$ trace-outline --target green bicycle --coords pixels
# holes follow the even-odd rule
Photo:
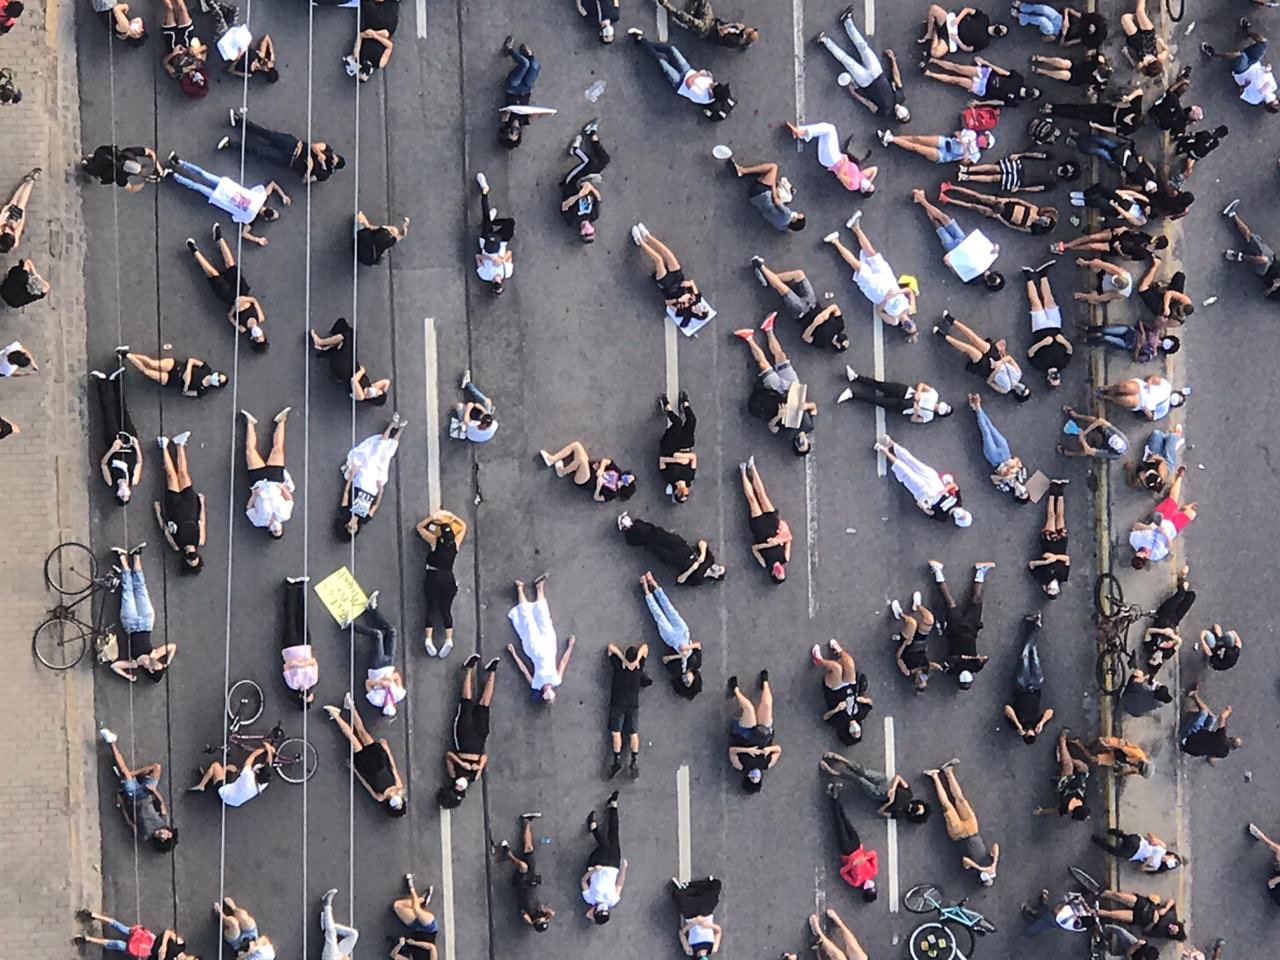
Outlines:
[[[996,926],[979,913],[966,907],[967,898],[947,906],[941,888],[934,884],[926,883],[913,886],[903,895],[903,906],[907,911],[918,914],[935,913],[935,919],[923,923],[912,932],[909,942],[909,949],[912,960],[969,960],[973,955],[977,937],[996,932]]]

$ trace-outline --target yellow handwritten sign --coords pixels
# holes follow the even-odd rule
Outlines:
[[[313,587],[316,594],[339,625],[356,618],[367,606],[367,596],[348,568],[343,566]]]

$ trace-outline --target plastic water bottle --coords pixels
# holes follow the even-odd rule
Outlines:
[[[587,101],[594,103],[603,95],[607,85],[605,79],[599,79],[589,86],[584,94]]]
[[[543,844],[548,844],[551,842],[551,838],[548,836],[540,836],[537,841],[540,845]]]

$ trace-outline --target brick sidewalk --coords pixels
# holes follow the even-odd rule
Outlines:
[[[31,633],[52,601],[42,582],[43,557],[62,539],[88,540],[85,374],[84,234],[78,196],[71,169],[78,147],[78,109],[73,24],[67,4],[63,23],[43,0],[29,0],[16,28],[0,39],[0,65],[15,70],[23,102],[0,108],[5,147],[0,153],[0,191],[5,199],[29,169],[41,165],[46,173],[34,188],[24,238],[15,252],[0,259],[4,271],[19,257],[30,257],[54,287],[48,298],[19,312],[2,307],[5,342],[18,338],[33,352],[41,369],[37,375],[0,382],[0,415],[18,424],[23,433],[0,442],[0,485],[7,489],[0,521],[7,543],[0,557],[0,600],[6,613],[0,624],[0,642],[7,668],[0,677],[0,695],[15,721],[11,734],[0,743],[0,763],[11,773],[0,786],[0,858],[5,874],[0,887],[0,922],[8,932],[11,955],[52,958],[69,954],[77,906],[98,904],[100,890],[96,779],[94,773],[92,674],[87,660],[61,676],[39,666],[31,655]]]

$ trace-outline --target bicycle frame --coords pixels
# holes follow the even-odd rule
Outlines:
[[[982,915],[959,904],[939,908],[937,913],[938,919],[944,922],[955,922],[971,929],[980,934],[985,933],[977,927],[984,918]]]

